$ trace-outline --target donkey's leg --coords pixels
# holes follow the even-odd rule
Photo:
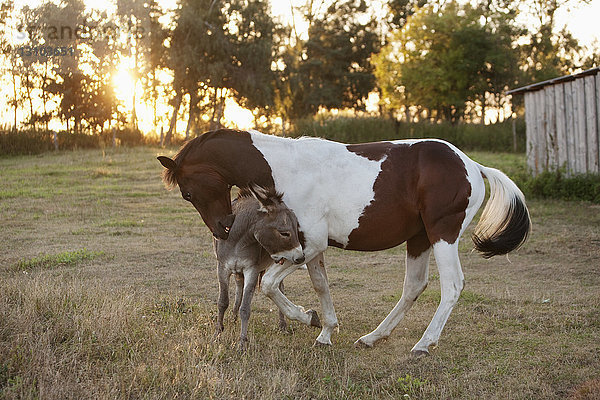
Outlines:
[[[287,322],[285,316],[281,310],[278,310],[279,326],[279,330],[283,332],[287,332],[288,328]],[[284,285],[283,280],[279,285],[279,290],[285,295],[284,289]]]
[[[241,328],[239,348],[241,352],[246,350],[248,325],[251,309],[251,303],[257,284],[259,273],[250,267],[249,269],[244,270],[244,283],[243,294],[241,302],[241,306],[239,310],[241,322]]]
[[[433,245],[433,249],[440,276],[441,296],[441,301],[432,320],[420,340],[412,349],[412,354],[418,356],[428,354],[428,350],[431,345],[436,345],[447,320],[453,308],[457,302],[464,285],[464,276],[462,271],[458,254],[458,238],[454,243],[450,244],[441,239]]]
[[[275,264],[268,268],[262,279],[262,291],[276,304],[279,309],[287,318],[298,321],[307,325],[320,327],[320,323],[317,314],[314,310],[305,311],[303,307],[294,304],[280,291],[279,286],[283,279],[297,269],[297,265],[293,265],[287,260],[283,265]]]
[[[243,274],[237,273],[233,276],[235,276],[236,284],[236,289],[234,306],[232,310],[234,321],[237,320],[242,299],[244,287],[244,278]]]
[[[430,244],[425,232],[407,240],[406,270],[402,294],[400,299],[392,310],[374,331],[358,339],[354,344],[370,347],[377,341],[388,337],[410,309],[419,296],[425,289],[428,282],[429,258],[431,250]]]
[[[331,345],[331,335],[334,329],[338,327],[338,322],[334,307],[329,288],[328,280],[325,267],[323,253],[319,253],[317,256],[307,263],[307,268],[314,288],[319,298],[323,314],[323,327],[321,332],[315,341],[315,345]]]
[[[216,331],[216,335],[220,334],[223,331],[224,327],[223,321],[225,312],[228,307],[229,303],[229,284],[230,272],[228,271],[219,264],[217,269],[219,284],[218,309],[218,313]]]

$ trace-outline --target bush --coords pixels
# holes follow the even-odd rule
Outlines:
[[[32,155],[54,150],[54,131],[36,130],[32,130],[19,131],[7,130],[0,130],[0,156],[5,155]],[[111,147],[113,144],[113,134],[112,130],[106,130],[99,134],[77,133],[66,131],[61,131],[57,133],[58,145],[60,150],[88,149],[106,147]],[[145,135],[138,130],[130,128],[124,128],[116,131],[117,146],[158,145],[160,140],[154,135]]]
[[[84,133],[73,133],[66,131],[59,131],[57,137],[58,135],[58,141],[59,149],[64,150],[87,149],[95,148],[99,148],[100,140],[99,135],[92,135]]]
[[[378,117],[348,117],[344,116],[334,117],[318,116],[314,118],[307,118],[295,121],[291,136],[315,136],[337,141],[348,143],[417,138],[436,138],[448,141],[464,150],[472,150],[513,152],[512,120],[491,125],[469,124],[433,123],[426,121],[415,123],[398,122],[388,118]],[[517,152],[525,152],[525,122],[519,118],[516,122],[517,140]]]
[[[30,155],[39,154],[53,149],[52,140],[53,133],[49,131],[26,130],[20,131],[5,130],[0,132],[0,155],[12,155],[23,154]]]
[[[549,198],[567,200],[580,200],[589,201],[595,203],[600,203],[600,175],[596,174],[582,174],[569,177],[565,176],[561,170],[556,172],[544,172],[533,178],[529,178],[517,183],[524,191],[529,196],[543,198]]]

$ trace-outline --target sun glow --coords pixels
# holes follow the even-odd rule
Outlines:
[[[135,92],[136,86],[134,79],[130,72],[126,62],[121,62],[112,78],[112,81],[116,97],[121,101],[125,103],[126,109],[130,111],[132,106],[133,98]]]

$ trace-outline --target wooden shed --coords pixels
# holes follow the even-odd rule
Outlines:
[[[508,91],[507,94],[524,94],[527,142],[526,146],[528,167],[534,176],[545,171],[551,171],[564,168],[568,175],[583,173],[600,173],[600,68],[593,68],[580,73],[553,79]]]

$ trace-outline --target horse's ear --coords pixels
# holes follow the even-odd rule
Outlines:
[[[175,161],[168,157],[164,156],[158,156],[157,158],[164,167],[170,170],[174,170],[177,169],[177,165],[176,165]]]

